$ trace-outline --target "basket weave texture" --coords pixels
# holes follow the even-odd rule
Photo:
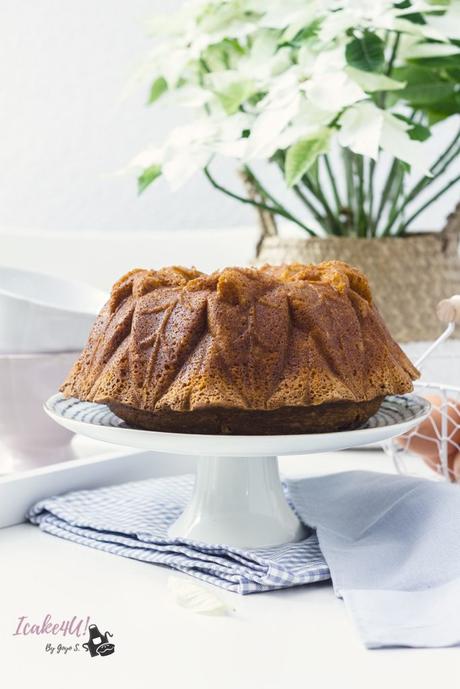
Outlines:
[[[294,239],[264,234],[258,246],[257,265],[265,263],[278,264],[295,262],[312,263],[335,259],[342,260],[361,269],[369,278],[374,299],[393,337],[400,342],[432,340],[439,336],[442,327],[436,317],[436,306],[441,299],[460,293],[460,261],[458,253],[460,226],[460,207],[449,218],[446,226],[442,232],[413,234],[405,237],[371,238],[353,238],[339,237]]]

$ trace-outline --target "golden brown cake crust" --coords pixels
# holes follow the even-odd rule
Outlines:
[[[373,303],[366,277],[358,270],[340,261],[331,261],[316,265],[293,264],[279,267],[247,268],[229,268],[207,275],[193,269],[174,267],[157,270],[133,270],[115,284],[108,302],[97,318],[86,346],[61,389],[65,396],[109,404],[121,417],[149,428],[170,426],[169,430],[194,428],[196,432],[212,432],[203,428],[220,427],[224,433],[225,415],[233,419],[231,427],[249,428],[244,412],[252,412],[250,418],[262,428],[263,413],[280,411],[270,415],[273,433],[289,432],[288,408],[296,428],[303,424],[303,429],[294,432],[313,432],[312,419],[316,418],[317,431],[322,430],[317,409],[312,416],[306,408],[349,402],[351,423],[360,404],[412,390],[412,380],[418,377],[417,371],[391,337]],[[344,427],[339,416],[327,430]],[[134,421],[133,410],[140,412]]]

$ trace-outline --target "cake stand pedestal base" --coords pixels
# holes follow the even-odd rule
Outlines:
[[[280,480],[277,457],[273,456],[245,457],[207,456],[198,458],[195,484],[191,501],[177,521],[169,528],[169,536],[177,538],[182,537],[212,544],[224,544],[241,548],[271,546],[298,541],[306,536],[307,531],[293,512],[287,503]]]

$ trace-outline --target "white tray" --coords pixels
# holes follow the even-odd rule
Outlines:
[[[147,478],[186,473],[193,473],[195,469],[195,459],[179,455],[137,451],[122,447],[110,446],[100,443],[92,443],[91,447],[87,446],[82,454],[90,455],[81,458],[44,466],[34,469],[20,471],[0,476],[0,528],[10,526],[24,522],[27,510],[37,501],[49,496],[79,489],[88,489]]]

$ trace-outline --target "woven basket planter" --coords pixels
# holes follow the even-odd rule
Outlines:
[[[292,262],[315,263],[327,260],[338,259],[359,267],[368,276],[376,303],[393,337],[400,342],[433,340],[440,334],[442,327],[436,317],[436,305],[442,299],[460,293],[460,261],[458,255],[460,224],[460,214],[458,209],[449,218],[443,232],[414,234],[400,238],[359,239],[355,238],[323,238],[285,239],[265,231],[259,243],[256,262],[259,266],[264,263],[279,264]]]

